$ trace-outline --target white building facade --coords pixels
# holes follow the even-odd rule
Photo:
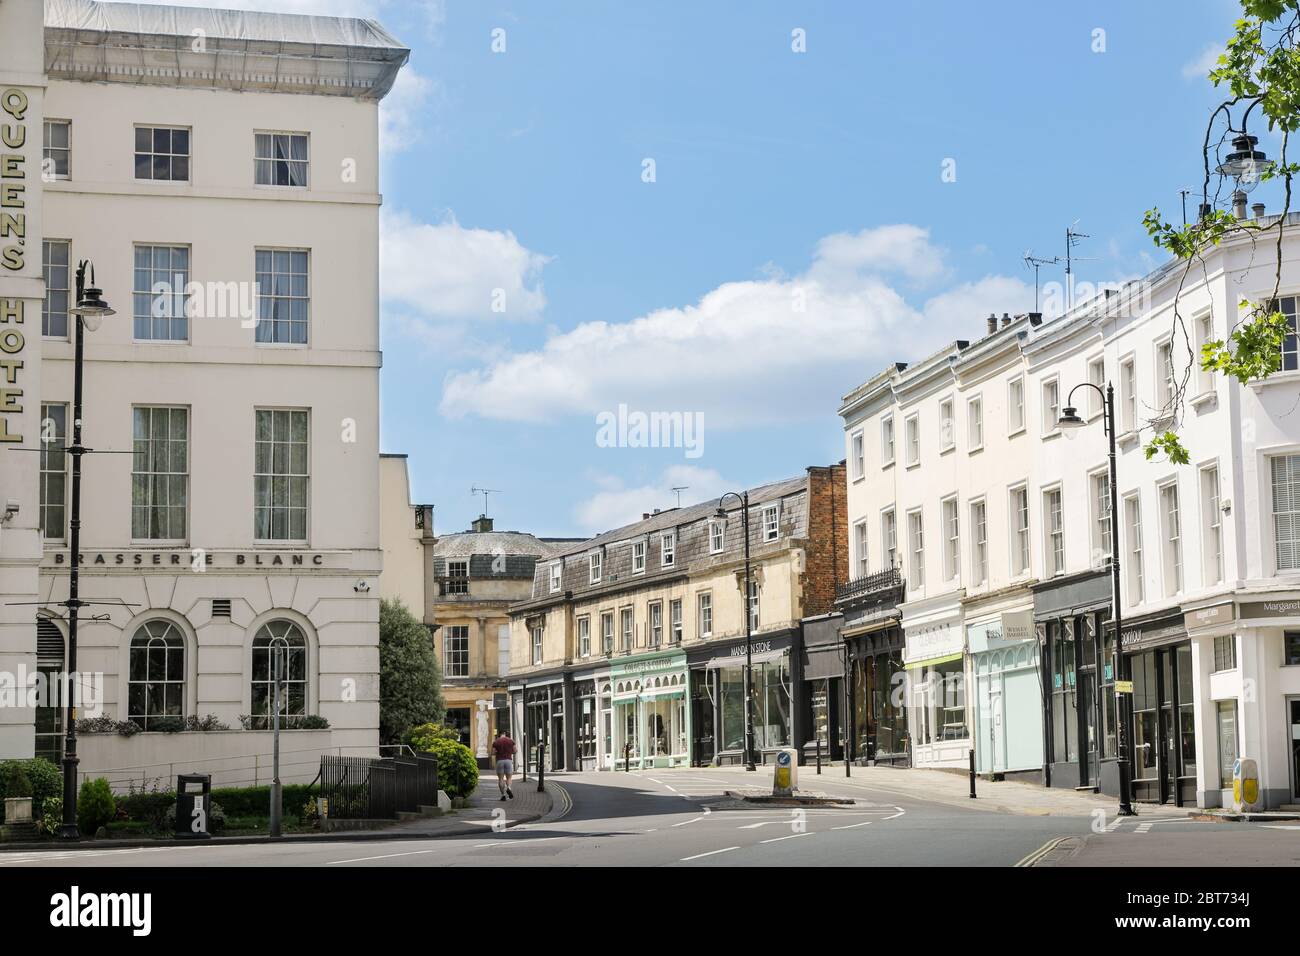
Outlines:
[[[305,728],[283,777],[311,779],[318,750],[366,753],[378,743],[379,454],[378,105],[409,53],[374,22],[57,0],[15,0],[0,6],[0,39],[7,67],[1,96],[7,105],[27,101],[22,117],[6,108],[4,133],[26,127],[19,169],[27,214],[20,242],[9,227],[0,246],[22,249],[22,267],[0,269],[7,358],[17,358],[18,396],[8,396],[0,464],[4,494],[19,506],[0,531],[0,583],[8,605],[0,638],[5,668],[58,671],[66,659],[66,610],[70,492],[68,473],[76,316],[68,315],[77,261],[92,260],[95,282],[116,312],[85,337],[84,444],[81,598],[102,603],[81,612],[77,671],[102,675],[102,701],[80,709],[144,727],[136,737],[87,735],[79,740],[82,772],[139,780],[201,752],[228,781],[263,776],[270,644],[288,643],[286,715]],[[62,724],[57,710],[0,714],[0,756],[59,755]],[[150,731],[209,714],[233,730],[173,734]]]
[[[1300,389],[1295,318],[1300,287],[1300,246],[1286,239],[1279,306],[1291,321],[1279,373],[1249,385],[1198,370],[1201,345],[1228,337],[1239,316],[1239,301],[1272,299],[1274,261],[1246,242],[1227,243],[1187,277],[1176,262],[1045,325],[1034,316],[1005,320],[975,344],[958,343],[911,368],[892,367],[846,397],[841,407],[849,466],[848,525],[855,578],[896,566],[907,583],[900,613],[906,644],[913,764],[950,766],[972,746],[981,772],[1035,771],[1048,785],[1118,791],[1119,713],[1128,708],[1135,799],[1208,808],[1232,803],[1232,768],[1242,756],[1257,762],[1263,802],[1271,807],[1300,803]],[[1113,383],[1117,415],[1119,538],[1112,543],[1107,447],[1101,393]],[[1119,553],[1125,675],[1115,673],[1109,555]],[[1192,458],[1185,466],[1145,456],[1144,444],[1175,427]],[[1055,425],[1067,403],[1077,407],[1087,426],[1063,431]],[[936,689],[962,674],[962,697]],[[1131,678],[1133,691],[1116,696],[1116,680]]]

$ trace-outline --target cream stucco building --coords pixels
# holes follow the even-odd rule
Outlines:
[[[115,780],[165,777],[184,759],[233,781],[265,782],[268,647],[282,637],[290,646],[287,714],[329,722],[286,744],[284,779],[311,779],[320,750],[362,754],[377,746],[379,541],[378,107],[409,52],[373,21],[53,0],[12,0],[0,4],[0,125],[17,160],[6,160],[2,187],[25,221],[0,227],[0,327],[9,374],[0,447],[0,497],[15,503],[0,529],[0,589],[6,602],[47,602],[0,608],[0,668],[59,671],[65,658],[68,537],[67,459],[76,318],[67,313],[77,260],[89,259],[114,314],[85,337],[84,441],[82,598],[107,602],[82,612],[77,669],[102,676],[102,713],[146,727],[134,738],[94,734],[80,739],[81,770]],[[58,755],[58,712],[0,709],[0,756]],[[234,728],[230,732],[150,733],[168,718],[210,715]]]

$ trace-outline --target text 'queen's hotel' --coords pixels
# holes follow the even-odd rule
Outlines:
[[[311,779],[321,750],[360,754],[377,745],[379,521],[378,108],[409,52],[374,21],[72,0],[4,0],[0,5],[0,648],[0,672],[16,676],[65,667],[71,487],[69,472],[77,262],[93,261],[94,284],[115,312],[85,336],[83,444],[81,599],[100,602],[82,610],[76,670],[100,681],[100,701],[87,700],[78,714],[139,723],[144,734],[89,733],[80,738],[81,770],[114,780],[166,778],[172,759],[224,776],[223,783],[268,783],[269,645],[282,638],[288,645],[287,711],[298,728],[282,746],[284,779]],[[0,758],[61,754],[62,711],[9,697],[0,708]],[[231,729],[172,733],[178,718],[210,716]]]

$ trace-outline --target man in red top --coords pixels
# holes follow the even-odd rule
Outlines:
[[[513,759],[516,752],[516,744],[504,729],[491,745],[496,762],[498,785],[501,792],[500,800],[504,802],[508,798],[513,799],[513,792],[510,785],[513,773]]]

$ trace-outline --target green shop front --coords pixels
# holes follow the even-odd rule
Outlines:
[[[609,680],[613,730],[613,767],[617,770],[658,768],[688,765],[689,761],[690,720],[689,716],[687,659],[685,653],[675,650],[654,652],[622,658],[611,663]]]

